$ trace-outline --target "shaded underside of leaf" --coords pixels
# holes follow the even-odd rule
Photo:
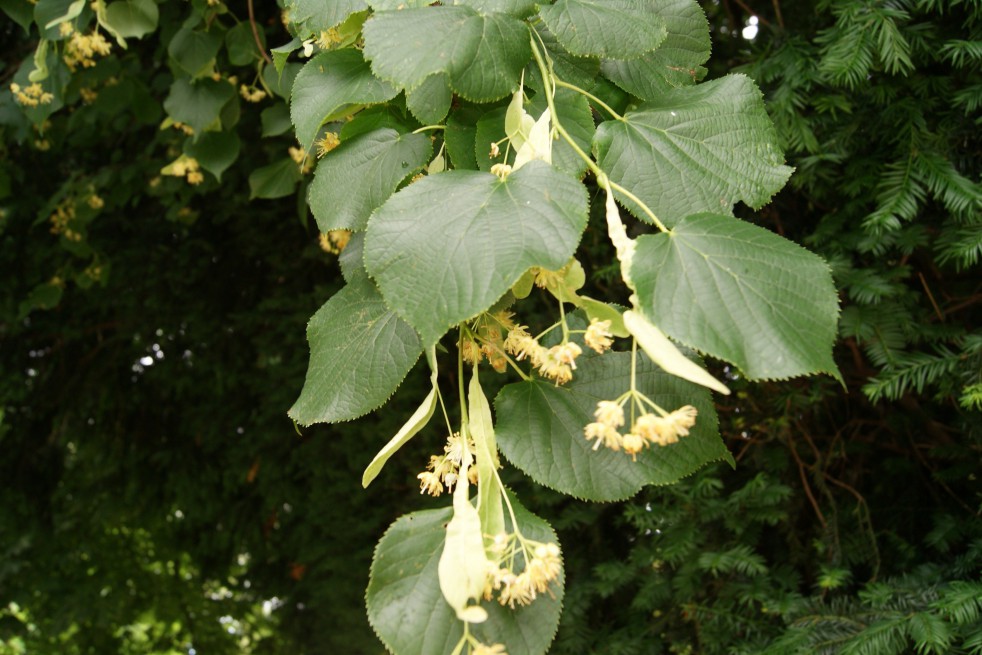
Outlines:
[[[709,392],[704,388],[664,373],[642,354],[638,353],[637,388],[669,412],[686,404],[695,406],[700,414],[689,436],[667,447],[646,449],[639,454],[635,463],[629,455],[602,447],[593,450],[594,443],[584,437],[584,427],[595,420],[593,414],[599,401],[615,399],[630,388],[631,353],[611,352],[582,361],[575,373],[573,382],[563,388],[539,379],[507,385],[494,401],[498,418],[496,436],[503,454],[517,467],[541,484],[576,497],[599,502],[628,499],[646,484],[669,484],[693,472],[709,462],[731,457],[719,436],[716,414]]]
[[[381,406],[394,392],[419,357],[423,348],[416,333],[387,307],[370,280],[356,278],[321,307],[310,320],[307,332],[312,352],[304,386],[298,399],[289,412],[290,417],[302,425],[320,422],[337,422],[357,418]]]

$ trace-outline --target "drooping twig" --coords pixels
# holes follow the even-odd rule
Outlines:
[[[247,0],[248,14],[253,36],[258,49],[267,63],[273,65],[273,61],[266,51],[263,45],[259,34],[254,12],[253,0]]]
[[[777,22],[778,26],[783,30],[785,27],[781,10],[779,0],[772,0],[772,5],[774,9]]]
[[[817,516],[824,530],[828,530],[828,524],[812,492],[811,487],[807,479],[806,467],[797,452],[796,447],[789,434],[788,443],[789,450],[797,464],[805,493]]]

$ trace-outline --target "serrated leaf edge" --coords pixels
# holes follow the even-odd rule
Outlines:
[[[420,351],[416,356],[404,375],[400,378],[398,382],[387,397],[377,405],[360,414],[348,418],[331,421],[312,421],[305,423],[299,420],[294,416],[295,402],[287,412],[288,417],[303,427],[310,427],[311,425],[323,423],[330,424],[338,424],[351,422],[364,417],[379,409],[389,402],[418,363],[422,354],[425,350],[425,346],[421,346]],[[412,326],[384,301],[383,296],[383,303],[387,309],[408,325],[419,336],[418,332]],[[308,330],[313,317],[312,315],[307,324]]]

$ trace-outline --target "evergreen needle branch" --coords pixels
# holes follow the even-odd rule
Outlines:
[[[577,86],[563,81],[559,79],[554,78],[552,83],[556,86],[566,88],[574,91],[584,96],[601,107],[617,120],[624,121],[624,118],[598,97]]]

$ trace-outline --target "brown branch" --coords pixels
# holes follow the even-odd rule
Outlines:
[[[967,298],[959,303],[948,308],[948,313],[954,313],[960,311],[978,303],[978,302],[982,301],[982,294],[977,294]]]
[[[737,28],[736,20],[731,7],[730,8],[729,0],[723,0],[722,2],[729,24],[731,32],[735,32]]]
[[[869,531],[869,540],[875,555],[873,571],[870,581],[875,581],[878,575],[881,563],[880,553],[876,537],[876,533],[872,523],[872,514],[868,504],[863,495],[850,485],[830,475],[824,471],[822,473],[826,480],[844,489],[852,494],[858,500],[857,513],[862,513],[858,516],[861,525],[864,521]]]
[[[253,0],[247,0],[248,14],[253,36],[258,49],[265,60],[268,64],[273,64],[273,61],[266,51],[263,45],[259,34],[254,11]]]
[[[977,511],[963,501],[960,496],[951,489],[937,474],[937,472],[925,458],[911,435],[907,433],[907,438],[915,455],[924,468],[928,470],[930,474],[930,479],[937,484],[959,505],[969,513],[978,516],[982,514],[982,510]]]
[[[778,26],[784,31],[785,27],[779,1],[780,0],[772,0],[772,5],[774,9],[777,22]]]
[[[803,484],[804,490],[824,530],[828,530],[828,524],[813,494],[805,472],[806,466],[798,454],[789,434],[788,441],[789,449],[798,466],[800,476]]]
[[[928,286],[924,276],[921,272],[918,272],[918,276],[923,287],[934,309],[936,314],[941,322],[945,322],[945,317],[938,305],[933,295]]]
[[[734,458],[734,459],[738,464],[749,449],[757,443],[758,439],[755,437],[746,440],[744,445],[738,453]]]
[[[765,18],[752,9],[742,0],[733,0],[739,6],[748,14],[752,16],[756,16],[760,24],[769,26],[770,22]]]

